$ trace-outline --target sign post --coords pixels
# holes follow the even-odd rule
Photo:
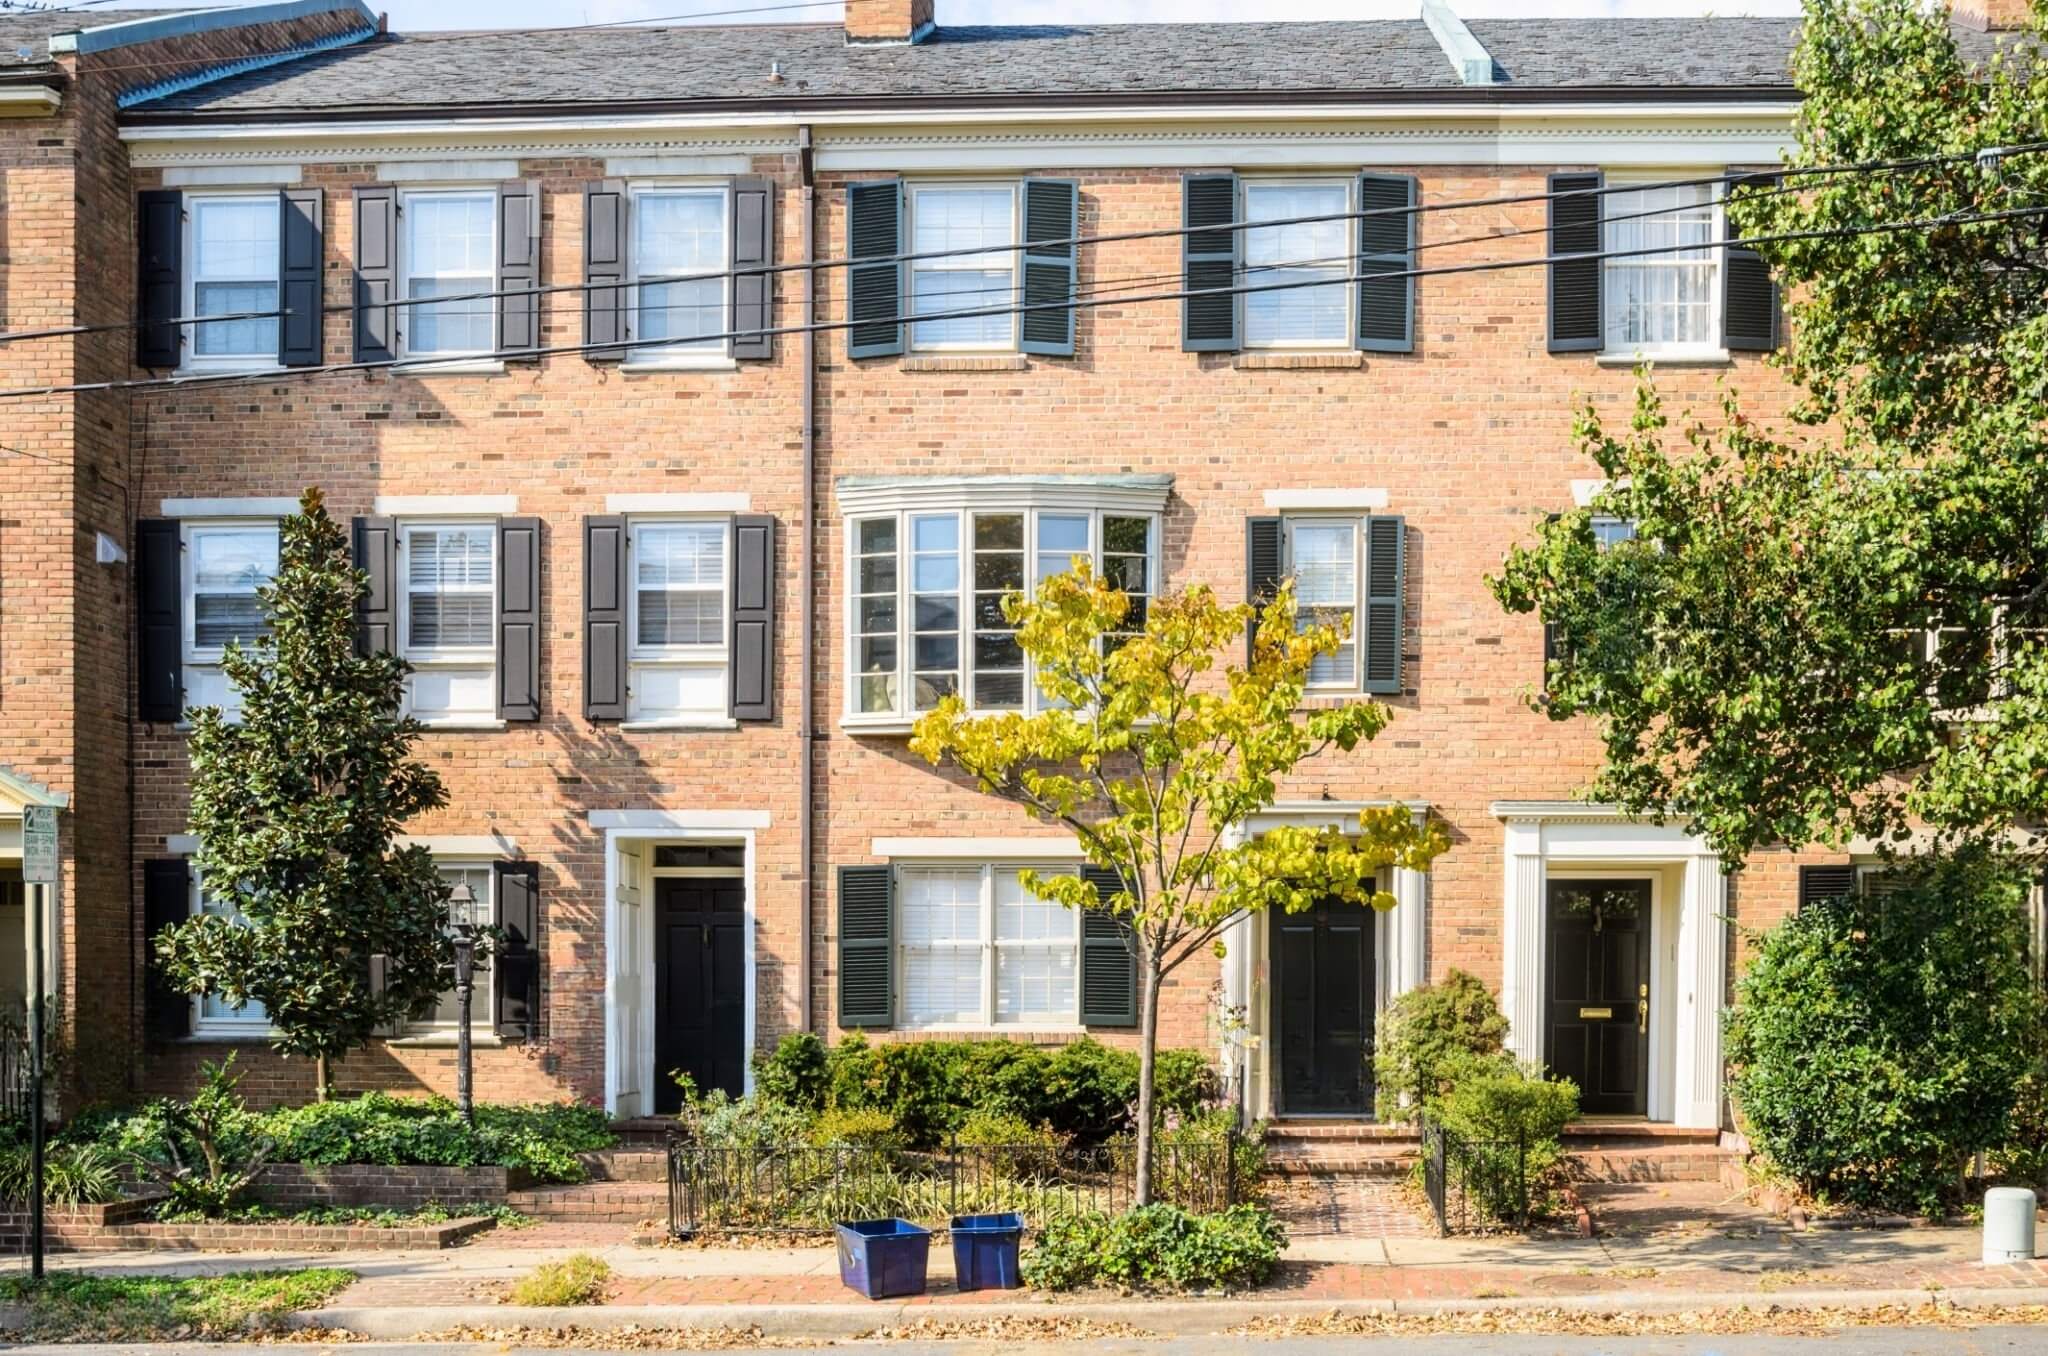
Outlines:
[[[43,1278],[45,1253],[44,1216],[45,1129],[44,1124],[45,916],[58,879],[59,862],[57,806],[35,805],[23,807],[23,875],[25,886],[36,895],[29,907],[29,976],[27,1014],[30,1084],[31,1182],[31,1274],[34,1279]]]

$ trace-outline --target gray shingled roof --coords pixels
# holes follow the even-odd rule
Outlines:
[[[45,65],[49,60],[49,39],[54,34],[148,17],[165,11],[159,9],[138,8],[115,10],[82,10],[19,11],[0,14],[0,69]]]

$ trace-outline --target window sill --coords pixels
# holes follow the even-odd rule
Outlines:
[[[507,722],[493,718],[428,718],[413,716],[428,733],[451,732],[502,732],[508,728]]]
[[[903,736],[912,732],[916,720],[897,716],[877,717],[848,717],[841,718],[841,728],[852,735]]]
[[[740,364],[728,356],[709,356],[670,355],[672,356],[628,358],[619,365],[619,371],[628,374],[690,372],[736,372]]]
[[[272,361],[268,362],[252,359],[244,362],[233,361],[189,364],[176,369],[171,374],[173,378],[200,378],[216,376],[246,376],[283,374],[292,370]]]
[[[1327,370],[1360,369],[1365,366],[1364,354],[1356,349],[1336,352],[1249,352],[1236,355],[1233,366],[1237,370]]]
[[[447,375],[503,375],[507,365],[501,360],[489,358],[455,358],[442,360],[424,359],[410,359],[399,362],[392,370],[395,374],[409,377]]]
[[[623,722],[617,727],[623,732],[706,731],[729,730],[737,729],[740,723],[731,717],[703,716],[697,717],[662,719],[636,719]]]
[[[1684,350],[1625,352],[1600,352],[1595,359],[1601,367],[1630,368],[1646,364],[1658,367],[1691,366],[1732,366],[1733,360],[1726,349],[1684,349]]]
[[[1030,1024],[1026,1025],[1009,1024],[953,1023],[922,1024],[898,1023],[890,1029],[896,1032],[919,1035],[940,1034],[967,1036],[1003,1037],[1026,1043],[1047,1040],[1066,1042],[1087,1035],[1092,1029],[1085,1025]]]
[[[1021,354],[958,355],[954,356],[926,354],[906,357],[900,365],[902,370],[909,372],[963,373],[968,372],[1011,372],[1029,370],[1029,360]]]
[[[392,1047],[415,1049],[455,1049],[459,1044],[458,1032],[451,1030],[436,1030],[401,1036],[385,1038],[385,1044]],[[501,1048],[506,1043],[494,1033],[481,1033],[473,1027],[471,1037],[472,1048],[479,1049]]]
[[[215,1029],[194,1031],[184,1036],[175,1038],[176,1043],[199,1044],[246,1044],[269,1041],[275,1033],[275,1029],[250,1027],[242,1030]]]

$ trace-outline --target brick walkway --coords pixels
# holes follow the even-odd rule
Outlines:
[[[1402,1180],[1348,1173],[1300,1175],[1275,1178],[1268,1186],[1269,1202],[1291,1238],[1423,1238],[1435,1236],[1434,1226],[1425,1219],[1421,1200]]]

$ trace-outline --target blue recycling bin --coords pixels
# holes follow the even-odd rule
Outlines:
[[[903,1219],[839,1222],[835,1226],[842,1283],[872,1300],[925,1294],[927,1287],[930,1231]]]
[[[1021,1284],[1019,1269],[1020,1242],[1024,1226],[1021,1216],[1015,1212],[952,1217],[950,1228],[958,1289],[962,1291],[1018,1288]]]

